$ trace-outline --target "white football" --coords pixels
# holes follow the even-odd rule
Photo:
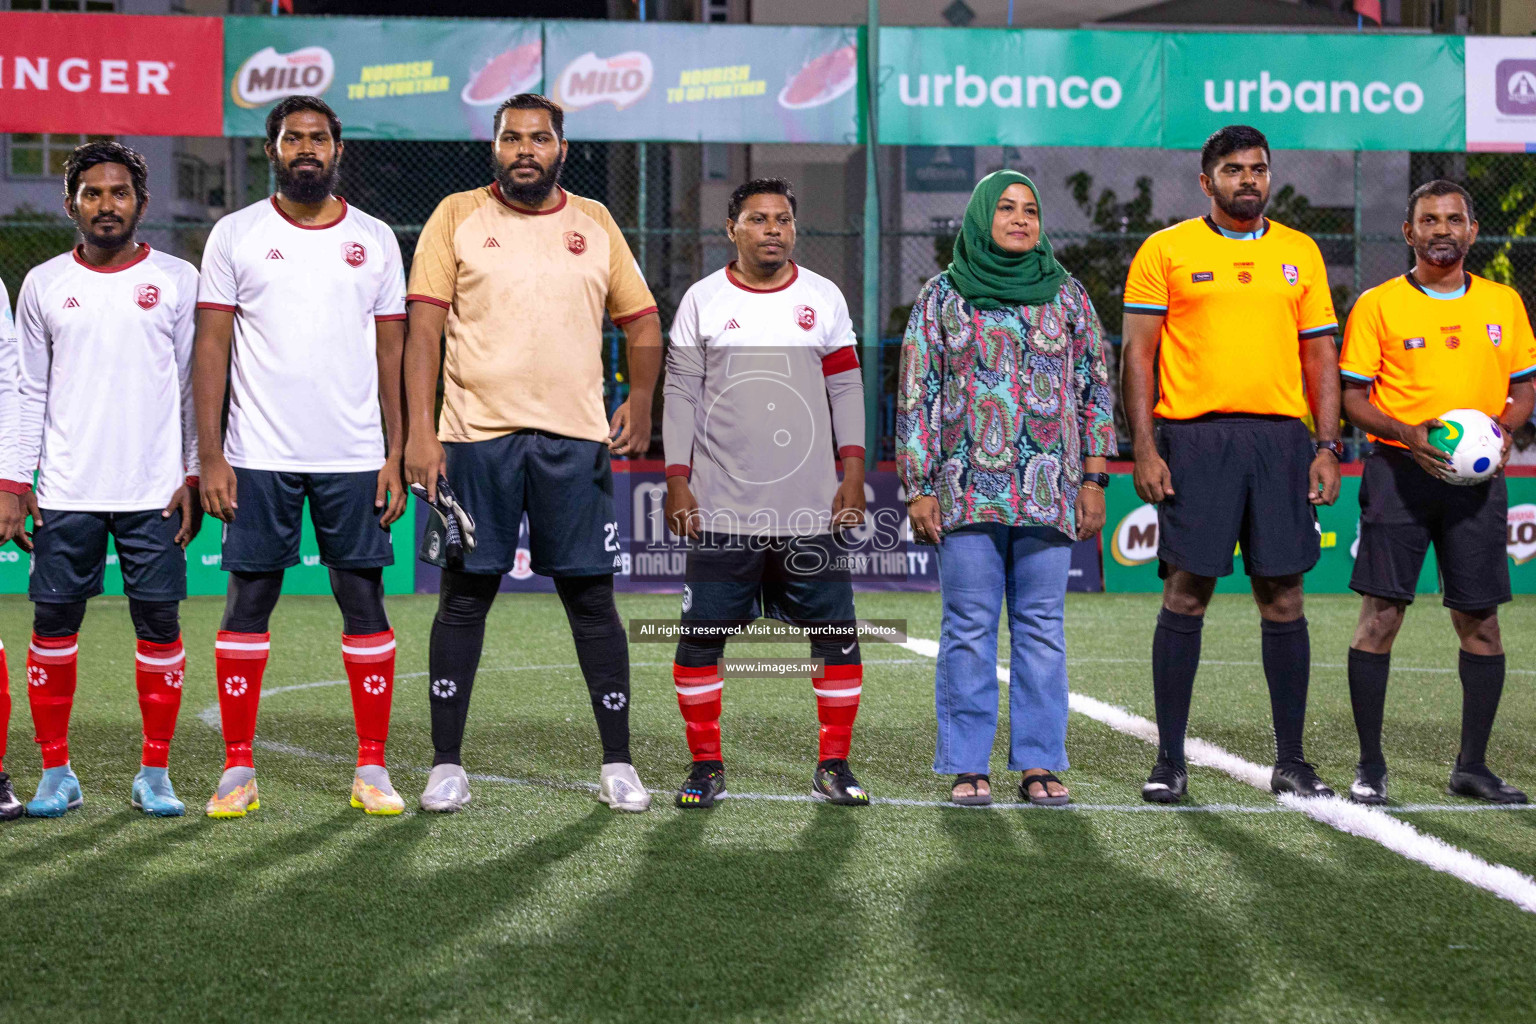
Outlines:
[[[1430,431],[1428,441],[1447,455],[1450,466],[1449,483],[1469,486],[1485,482],[1497,471],[1503,450],[1503,429],[1494,419],[1479,411],[1470,409],[1453,409],[1437,417],[1443,425]]]

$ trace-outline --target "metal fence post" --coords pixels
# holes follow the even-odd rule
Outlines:
[[[877,45],[879,25],[878,0],[868,0],[866,38],[866,171],[864,212],[862,325],[866,432],[866,465],[872,467],[879,460],[881,439],[879,416],[881,384],[880,306],[880,210],[877,183],[877,154],[876,109],[878,97],[877,76],[878,72]]]

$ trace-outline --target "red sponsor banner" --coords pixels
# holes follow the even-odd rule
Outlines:
[[[220,136],[222,132],[222,84],[223,44],[221,19],[208,17],[25,13],[0,13],[0,132],[45,132],[101,134]]]

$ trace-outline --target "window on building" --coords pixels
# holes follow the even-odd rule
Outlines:
[[[87,141],[110,140],[111,135],[94,135],[43,133],[13,133],[9,137],[7,170],[10,178],[57,178],[63,175],[67,158],[75,147]]]

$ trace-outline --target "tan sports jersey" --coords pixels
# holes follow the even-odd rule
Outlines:
[[[509,203],[496,184],[448,196],[439,204],[422,231],[411,270],[407,300],[431,302],[447,309],[444,397],[438,436],[443,442],[483,441],[525,428],[586,440],[606,441],[609,430],[603,399],[602,334],[604,310],[620,325],[656,311],[656,304],[613,218],[601,203],[561,191],[557,207],[533,212]]]

